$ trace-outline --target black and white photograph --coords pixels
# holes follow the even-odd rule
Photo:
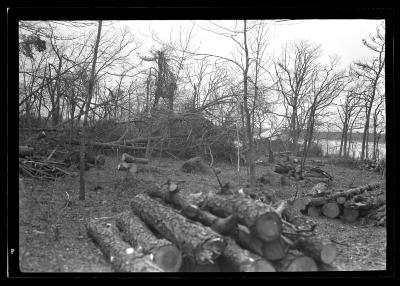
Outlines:
[[[386,192],[386,137],[388,99],[386,95],[385,60],[387,21],[383,18],[245,19],[133,19],[45,20],[18,20],[18,50],[17,87],[12,97],[18,98],[18,127],[13,124],[18,142],[18,189],[13,190],[18,201],[15,248],[7,256],[16,255],[20,273],[123,273],[264,272],[263,277],[300,273],[322,273],[364,271],[386,271],[389,255],[386,204],[390,199]]]

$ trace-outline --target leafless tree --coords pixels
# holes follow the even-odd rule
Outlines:
[[[377,27],[375,36],[372,36],[368,39],[363,39],[363,44],[369,49],[374,52],[374,56],[369,60],[356,62],[354,72],[356,76],[364,79],[367,84],[364,100],[365,104],[365,122],[362,142],[361,159],[368,158],[368,141],[370,124],[371,112],[380,83],[384,77],[385,55],[385,30],[384,23],[383,23]]]
[[[292,145],[292,150],[296,155],[298,151],[298,143],[301,132],[305,126],[307,109],[305,105],[308,95],[312,93],[312,89],[315,76],[314,70],[317,70],[317,60],[321,54],[320,47],[303,40],[299,42],[295,42],[285,46],[281,57],[275,61],[275,73],[277,85],[277,89],[283,98],[283,104],[285,108],[289,127],[289,133]]]

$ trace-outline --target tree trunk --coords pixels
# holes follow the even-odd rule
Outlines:
[[[163,205],[155,200],[144,194],[139,194],[132,199],[131,204],[132,211],[138,216],[147,224],[153,227],[159,233],[179,247],[183,253],[199,264],[213,263],[217,257],[221,254],[226,246],[226,243],[223,238],[209,228],[203,226],[192,222],[172,209]]]
[[[96,66],[98,49],[99,45],[102,26],[102,21],[100,20],[98,25],[98,29],[96,41],[94,49],[94,53],[93,57],[91,74],[89,83],[88,94],[85,101],[85,109],[83,126],[82,131],[80,151],[80,183],[79,200],[85,200],[85,187],[84,168],[85,164],[84,159],[84,155],[86,151],[86,146],[87,136],[86,131],[87,125],[87,121],[91,99],[93,95],[94,86],[95,80],[95,70]]]
[[[153,261],[156,264],[166,272],[178,272],[182,263],[182,256],[180,250],[168,240],[164,239],[158,239],[138,217],[129,212],[124,212],[117,217],[116,224],[119,230],[121,231],[123,239],[131,244],[136,249],[141,246],[144,254],[151,254],[154,256]]]
[[[244,19],[244,38],[245,60],[246,62],[243,74],[244,84],[244,109],[246,117],[246,132],[247,134],[249,147],[247,161],[248,159],[248,164],[250,171],[250,188],[254,191],[256,184],[256,173],[255,175],[256,168],[254,154],[253,130],[251,122],[251,115],[249,110],[248,101],[248,77],[249,61],[249,57],[247,43],[247,23]]]
[[[117,228],[111,223],[107,223],[106,221],[92,220],[87,223],[86,227],[89,235],[99,246],[102,252],[112,264],[114,269],[119,272],[163,272],[163,270],[156,265],[146,256],[131,247],[129,244],[125,242],[119,237]]]

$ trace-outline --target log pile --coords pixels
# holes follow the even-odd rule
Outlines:
[[[294,206],[303,213],[313,217],[317,217],[323,215],[329,218],[339,218],[346,222],[353,222],[359,219],[364,218],[376,221],[376,225],[383,225],[386,220],[386,203],[384,193],[380,189],[381,183],[372,183],[355,188],[344,190],[334,191],[323,188],[317,188],[312,192],[308,193],[307,196],[297,199],[293,203]]]
[[[175,183],[169,180],[162,187],[156,186],[145,194],[137,194],[130,202],[131,210],[117,215],[112,221],[102,222],[91,220],[87,225],[88,233],[97,244],[116,271],[145,272],[155,271],[157,267],[159,271],[178,272],[269,272],[318,271],[337,270],[333,264],[337,254],[336,247],[315,233],[315,225],[304,216],[298,213],[285,201],[278,202],[274,206],[255,201],[244,195],[218,195],[210,193],[194,203],[191,195],[183,194]],[[138,263],[138,267],[131,263]]]
[[[190,197],[180,192],[176,184],[169,181],[166,186],[148,191],[148,195],[156,200],[158,200],[196,225],[211,230],[225,242],[225,246],[219,249],[221,255],[214,256],[214,263],[219,263],[221,270],[228,268],[232,271],[260,271],[264,272],[287,271],[315,271],[336,268],[330,264],[335,260],[337,253],[334,245],[316,236],[315,227],[307,218],[299,214],[303,219],[297,221],[293,210],[287,202],[283,201],[274,206],[255,201],[245,195],[224,195],[209,194],[200,202],[196,204],[190,202]],[[145,208],[134,211],[138,197],[132,199],[132,211],[165,235],[170,235],[169,239],[178,245],[182,244],[172,231],[167,232],[164,226],[156,226],[163,220],[161,214],[151,219],[146,218],[146,214],[141,213]],[[189,251],[188,256],[193,250],[182,250],[184,253]],[[288,260],[284,265],[280,265],[284,259]],[[154,208],[150,213],[154,214]],[[139,197],[141,202],[144,198]],[[148,202],[153,200],[147,198]]]

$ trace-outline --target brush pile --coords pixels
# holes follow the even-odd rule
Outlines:
[[[68,166],[66,163],[57,161],[51,159],[56,150],[55,148],[46,159],[40,156],[34,155],[34,148],[26,146],[19,146],[19,172],[29,177],[44,180],[54,180],[60,177],[69,175],[73,175],[74,173],[65,170]]]

